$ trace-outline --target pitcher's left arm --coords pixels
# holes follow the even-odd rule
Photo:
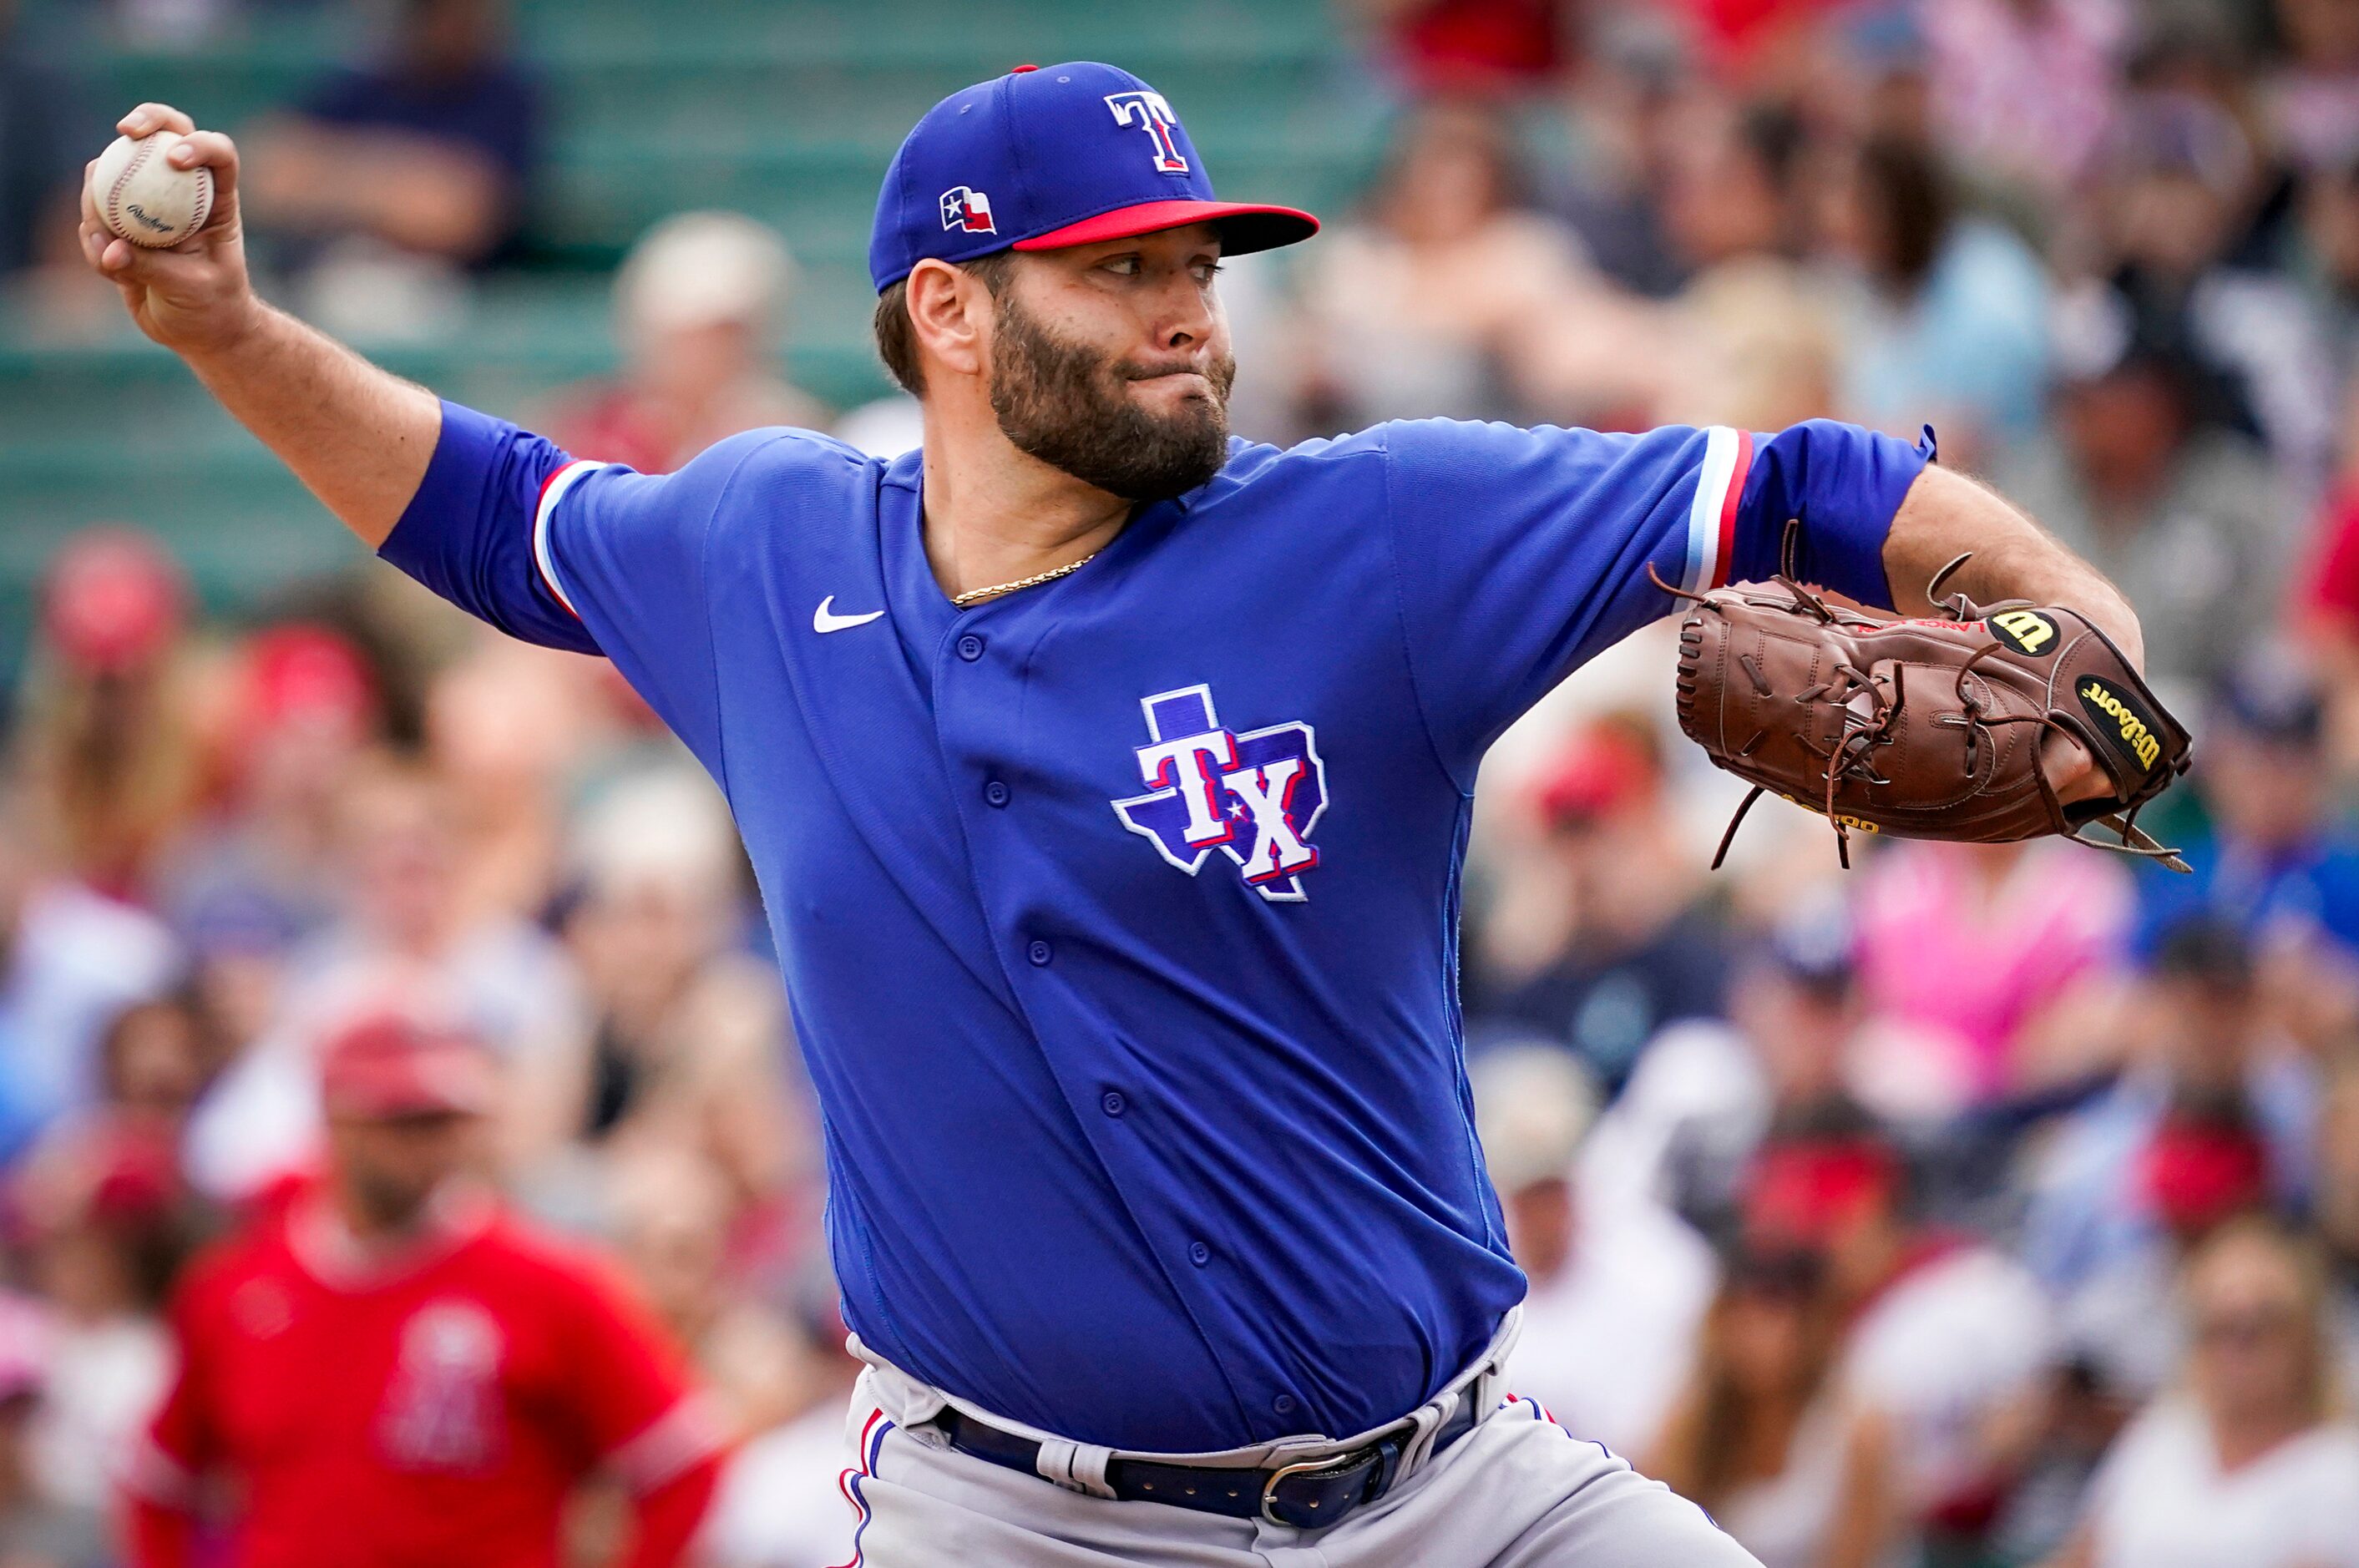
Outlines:
[[[1972,556],[1945,583],[1980,604],[2012,599],[2070,606],[2098,626],[2135,668],[2144,670],[2143,634],[2136,612],[2114,584],[1993,489],[1950,470],[1930,465],[1915,479],[1896,515],[1883,548],[1883,561],[1896,607],[1908,614],[1925,614],[1933,608],[1924,591],[1936,573],[1962,553]]]

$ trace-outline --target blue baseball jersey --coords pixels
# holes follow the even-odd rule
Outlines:
[[[1138,510],[1093,562],[1060,581],[958,610],[939,588],[923,549],[919,455],[882,462],[814,433],[773,429],[730,439],[665,478],[581,463],[516,428],[448,404],[437,453],[383,556],[514,636],[611,658],[722,784],[756,868],[824,1124],[831,1247],[848,1323],[877,1354],[987,1410],[1085,1443],[1165,1452],[1214,1451],[1295,1433],[1352,1434],[1409,1411],[1478,1353],[1527,1286],[1510,1258],[1472,1119],[1455,986],[1460,867],[1484,747],[1572,667],[1671,606],[1646,569],[1690,589],[1773,572],[1785,519],[1802,518],[1802,571],[1861,599],[1888,603],[1879,553],[1892,514],[1928,453],[1843,425],[1810,424],[1771,439],[1720,428],[1627,435],[1422,420],[1282,451],[1238,441],[1209,485]]]

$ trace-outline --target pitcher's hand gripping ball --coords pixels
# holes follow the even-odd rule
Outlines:
[[[143,247],[160,248],[179,245],[201,230],[211,212],[215,193],[212,169],[181,169],[169,163],[167,154],[184,138],[172,131],[158,130],[140,139],[119,136],[100,156],[92,173],[91,193],[102,221],[116,235]]]
[[[1754,785],[1725,833],[1712,865],[1719,866],[1746,811],[1767,790],[1826,815],[1846,866],[1850,829],[1925,839],[1995,844],[2060,833],[2088,844],[2186,866],[2136,825],[2136,814],[2189,767],[2190,739],[2105,635],[2074,610],[2013,601],[1980,607],[1960,593],[1940,601],[1939,588],[1966,557],[1938,572],[1928,591],[1945,615],[1916,619],[1824,601],[1785,572],[1770,583],[1740,584],[1696,596],[1680,631],[1677,704],[1681,727],[1718,765]],[[2110,795],[2065,803],[2042,767],[2042,739],[2059,730],[2084,747],[2113,787]]]

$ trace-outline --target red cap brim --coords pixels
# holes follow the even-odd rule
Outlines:
[[[1306,212],[1286,207],[1174,199],[1127,206],[1093,216],[1046,234],[1016,242],[1014,250],[1036,251],[1105,242],[1207,222],[1220,225],[1224,255],[1244,255],[1308,240],[1320,230],[1319,219]]]

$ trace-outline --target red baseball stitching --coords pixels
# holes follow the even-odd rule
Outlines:
[[[200,167],[190,171],[197,178],[199,191],[190,224],[189,237],[192,237],[204,227],[210,217],[210,210],[214,191],[214,181],[210,169]]]
[[[123,230],[120,208],[125,188],[151,155],[156,145],[156,136],[152,134],[137,142],[132,158],[109,189],[105,214],[109,228],[130,243],[139,243]],[[209,217],[213,192],[210,169],[199,169],[190,171],[197,175],[200,190],[185,239],[201,229]]]
[[[122,232],[120,204],[124,188],[133,174],[141,168],[152,150],[153,136],[141,139],[136,147],[131,159],[118,175],[109,189],[105,216],[109,226],[120,237],[130,238]]]

